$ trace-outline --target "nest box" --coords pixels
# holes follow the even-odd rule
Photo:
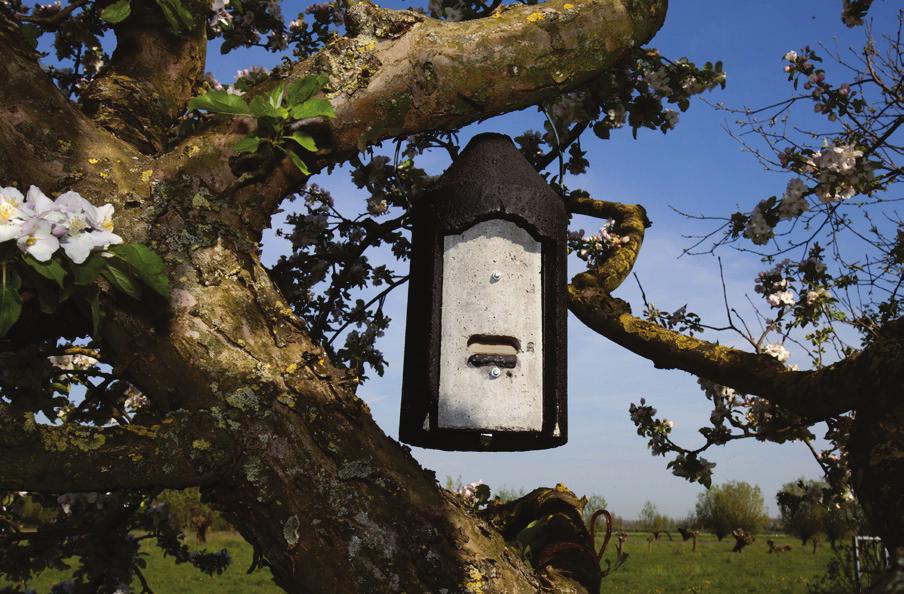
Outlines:
[[[444,450],[526,450],[552,448],[567,442],[566,395],[566,247],[567,213],[561,198],[539,175],[505,135],[483,134],[476,136],[449,169],[413,207],[412,247],[401,410],[400,439],[413,445]]]

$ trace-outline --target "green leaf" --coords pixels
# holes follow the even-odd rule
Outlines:
[[[105,8],[100,14],[100,18],[105,21],[112,24],[118,24],[130,15],[131,11],[131,7],[130,0],[118,0]]]
[[[62,301],[60,294],[52,284],[45,282],[37,282],[34,287],[36,291],[38,299],[39,307],[42,313],[47,314],[52,314],[57,310],[59,305]]]
[[[100,327],[103,320],[103,312],[100,305],[99,295],[99,291],[94,291],[93,295],[88,301],[88,303],[92,321],[92,334],[95,335],[99,334]]]
[[[8,331],[18,320],[21,314],[22,307],[19,292],[21,285],[21,280],[14,270],[4,264],[0,266],[0,337],[4,336]]]
[[[289,108],[291,108],[306,101],[322,88],[324,84],[328,81],[328,77],[323,75],[317,75],[315,76],[308,76],[301,80],[294,81],[287,86],[287,92],[286,101]]]
[[[277,108],[281,107],[284,95],[285,89],[285,85],[280,84],[271,91],[268,96],[268,101],[272,107]]]
[[[140,287],[131,277],[126,270],[108,260],[102,274],[109,281],[119,290],[137,300],[141,300],[141,291]]]
[[[317,149],[314,139],[309,135],[298,132],[295,132],[287,137],[299,144],[303,148],[311,152],[315,152]]]
[[[239,153],[243,153],[248,152],[253,153],[257,151],[262,140],[260,137],[254,136],[246,136],[236,143],[234,148],[234,152]]]
[[[253,115],[258,118],[265,117],[269,117],[285,119],[288,115],[288,110],[282,107],[275,107],[271,105],[268,99],[260,95],[253,98],[250,104],[250,110]]]
[[[83,286],[93,284],[103,268],[105,264],[105,258],[99,254],[92,254],[84,263],[77,265],[72,265],[71,269],[73,276],[73,281],[75,285]]]
[[[51,259],[46,262],[39,261],[29,254],[25,254],[23,257],[24,262],[43,277],[56,283],[61,289],[64,285],[64,280],[67,273],[57,259]]]
[[[166,267],[162,259],[154,252],[142,244],[127,243],[113,246],[109,249],[116,257],[126,262],[138,276],[144,284],[164,298],[169,298],[170,290]]]
[[[328,101],[321,99],[310,99],[300,104],[293,106],[290,111],[290,114],[293,119],[302,119],[320,117],[333,118],[335,115],[333,108]]]
[[[183,30],[190,31],[194,28],[194,21],[191,13],[183,5],[180,0],[156,0],[157,4],[161,9],[172,30],[177,33]]]
[[[291,151],[286,151],[288,155],[292,161],[301,172],[305,175],[309,176],[310,172],[306,165],[300,157]]]
[[[249,106],[241,96],[231,94],[221,90],[210,90],[203,95],[194,97],[188,102],[187,109],[193,109],[204,110],[217,113],[222,113],[240,115],[249,115],[251,112]]]

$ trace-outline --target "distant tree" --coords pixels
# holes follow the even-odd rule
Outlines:
[[[190,488],[183,490],[165,490],[157,497],[157,502],[165,504],[168,509],[168,514],[174,526],[179,529],[184,530],[191,529],[197,533],[199,525],[206,525],[208,529],[216,531],[234,530],[232,526],[216,511],[201,500],[199,488]]]
[[[495,491],[495,497],[499,498],[502,502],[506,502],[521,498],[527,494],[523,487],[516,489],[508,487],[504,485]]]
[[[837,541],[853,532],[862,521],[862,514],[857,503],[849,491],[839,496],[825,481],[801,479],[785,484],[777,494],[776,498],[782,517],[782,527],[785,532],[800,538],[803,544],[812,539],[819,533],[824,533],[834,549]]]
[[[802,544],[805,544],[821,532],[825,523],[826,509],[822,502],[824,484],[822,481],[799,479],[798,481],[785,484],[777,494],[776,499],[781,513],[783,531],[800,539]]]
[[[596,511],[607,508],[607,503],[605,497],[597,494],[587,496],[587,501],[582,512],[585,524],[589,527],[589,523],[592,516]],[[613,524],[615,523],[613,517]]]
[[[741,481],[731,481],[714,487],[699,495],[696,507],[696,515],[699,522],[705,529],[714,533],[719,540],[739,528],[750,534],[760,531],[768,520],[763,498],[760,488]]]
[[[666,533],[671,541],[671,535],[668,531],[674,528],[674,523],[672,519],[660,513],[654,503],[647,501],[644,505],[639,515],[638,519],[639,527],[643,530],[653,532],[654,538],[658,540],[660,533]]]

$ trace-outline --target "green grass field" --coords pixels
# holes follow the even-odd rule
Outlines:
[[[806,592],[806,583],[822,574],[832,553],[828,545],[821,545],[814,556],[810,547],[801,547],[798,542],[783,536],[772,538],[778,543],[792,543],[793,551],[779,554],[767,554],[766,535],[761,535],[740,554],[730,552],[734,542],[731,536],[720,542],[710,535],[699,537],[696,552],[691,551],[691,541],[684,543],[676,533],[672,542],[665,538],[648,545],[646,533],[630,533],[624,549],[630,554],[627,563],[604,580],[601,592],[650,594],[661,593],[729,594],[738,593],[760,593],[777,594]],[[268,569],[259,570],[249,575],[245,573],[251,562],[251,548],[240,536],[230,533],[212,533],[206,546],[209,550],[228,549],[233,560],[229,569],[221,576],[207,577],[188,565],[177,565],[169,558],[164,559],[157,548],[144,542],[143,550],[147,555],[148,567],[145,574],[156,594],[198,594],[212,592],[219,594],[260,594],[281,592],[272,583]],[[46,594],[54,583],[66,577],[64,573],[46,572],[28,585],[40,594]],[[614,537],[606,556],[614,558]]]
[[[741,553],[731,553],[735,540],[729,536],[719,543],[713,535],[708,534],[698,537],[696,552],[692,552],[692,541],[682,542],[680,535],[673,533],[673,542],[661,535],[659,541],[647,544],[648,533],[630,533],[625,545],[629,558],[623,566],[604,579],[601,593],[688,593],[701,594],[766,593],[771,594],[804,593],[808,582],[824,574],[826,565],[833,554],[828,544],[820,545],[814,555],[810,546],[802,547],[799,541],[783,536],[758,535],[754,543],[745,548]],[[792,544],[792,551],[769,555],[766,540],[771,538],[778,544]],[[614,535],[606,556],[614,560]]]

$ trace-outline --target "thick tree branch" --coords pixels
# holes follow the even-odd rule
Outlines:
[[[357,9],[353,32],[357,36],[338,39],[313,57],[295,66],[288,80],[319,73],[330,77],[324,92],[335,108],[336,118],[310,130],[324,149],[305,159],[312,171],[346,159],[366,146],[388,139],[434,129],[452,129],[493,115],[523,108],[577,87],[611,68],[630,49],[648,41],[663,23],[667,4],[666,0],[552,0],[541,5],[509,7],[487,18],[449,24],[403,11],[391,11],[364,4]],[[228,170],[227,160],[237,139],[248,131],[246,122],[224,122],[185,141],[180,150],[199,146],[199,157],[186,166],[190,174],[209,181],[216,194],[233,185],[236,176]],[[278,202],[304,180],[292,165],[284,162],[267,175],[265,181],[236,191],[230,200],[243,211],[242,218],[258,230],[265,228]]]
[[[196,0],[186,3],[196,17],[192,31],[177,33],[173,32],[156,3],[150,0],[132,0],[132,11],[129,17],[115,26],[117,44],[110,63],[93,81],[82,97],[84,110],[105,128],[147,154],[157,153],[164,148],[167,130],[183,112],[187,101],[204,73],[207,40],[204,16],[207,10],[207,3]]]
[[[652,225],[643,206],[598,200],[583,196],[569,196],[566,203],[569,212],[604,219],[609,219],[615,222],[613,230],[617,235],[628,238],[627,242],[613,246],[605,257],[589,271],[577,275],[571,280],[574,287],[585,288],[595,287],[607,292],[611,292],[618,288],[631,272],[643,242],[645,229]]]
[[[569,288],[570,309],[587,326],[620,345],[650,360],[659,368],[678,368],[749,394],[758,395],[815,422],[850,410],[858,405],[858,396],[863,393],[864,378],[887,365],[901,367],[904,359],[900,349],[904,343],[904,320],[890,324],[883,338],[862,352],[821,370],[794,373],[770,356],[750,353],[680,334],[634,316],[626,302],[611,296],[611,292],[621,284],[633,267],[644,237],[644,229],[650,225],[642,207],[573,196],[569,198],[568,207],[571,212],[615,221],[614,233],[629,238],[626,243],[616,245],[593,269],[575,276]]]
[[[678,368],[745,393],[757,395],[815,422],[864,405],[864,398],[883,391],[885,387],[868,388],[871,382],[883,381],[887,384],[890,376],[904,386],[904,321],[898,320],[887,325],[883,336],[861,352],[820,370],[800,372],[790,371],[772,357],[750,353],[680,334],[632,315],[628,304],[597,287],[582,288],[572,285],[569,289],[571,311],[587,326],[620,345],[650,360],[659,368]]]
[[[131,425],[110,427],[93,427],[69,424],[58,426],[35,423],[31,414],[19,418],[7,405],[0,404],[0,490],[22,490],[53,493],[95,491],[109,491],[124,488],[153,487],[178,488],[211,484],[225,472],[233,458],[234,447],[226,432],[217,428],[210,414],[178,412],[166,417],[162,423],[152,426]]]

